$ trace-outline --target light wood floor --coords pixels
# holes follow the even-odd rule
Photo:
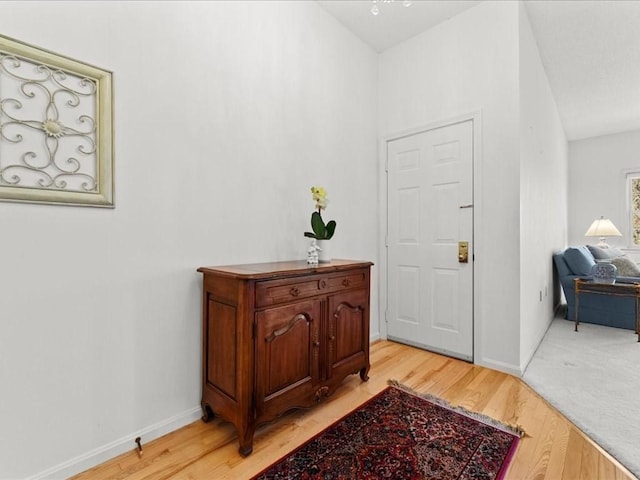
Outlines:
[[[119,479],[133,480],[200,479],[247,479],[335,421],[386,387],[388,379],[394,379],[418,391],[431,393],[470,410],[486,414],[504,422],[521,426],[528,433],[521,441],[507,475],[507,479],[539,479],[566,480],[585,479],[619,480],[635,478],[520,380],[513,376],[392,342],[381,341],[371,345],[371,363],[370,380],[363,384],[357,375],[350,376],[332,397],[316,408],[289,413],[273,424],[259,428],[255,437],[253,455],[243,459],[237,452],[238,445],[233,427],[217,418],[208,424],[198,421],[143,446],[142,459],[133,451],[77,476],[73,480],[96,480]]]

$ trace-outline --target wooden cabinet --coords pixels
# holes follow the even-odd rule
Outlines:
[[[252,452],[254,432],[257,426],[275,419],[290,409],[311,407],[333,393],[347,375],[359,373],[363,381],[368,380],[369,362],[369,328],[370,262],[334,260],[330,263],[312,267],[301,261],[198,268],[203,275],[203,311],[202,398],[203,420],[208,421],[216,414],[234,424],[238,432],[240,453],[245,456]]]

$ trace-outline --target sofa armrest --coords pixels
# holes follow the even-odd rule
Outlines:
[[[563,252],[557,252],[553,254],[553,260],[555,264],[559,279],[563,279],[561,278],[574,274],[571,270],[565,260]]]
[[[564,294],[566,300],[568,305],[573,305],[574,301],[575,283],[575,278],[585,278],[581,276],[577,275],[570,274],[572,275],[567,275],[560,277],[560,281]]]

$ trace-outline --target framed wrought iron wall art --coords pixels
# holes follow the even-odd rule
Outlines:
[[[113,115],[111,72],[5,37],[0,35],[0,201],[11,201],[107,207],[114,207]]]

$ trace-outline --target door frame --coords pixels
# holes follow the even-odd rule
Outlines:
[[[388,227],[388,179],[387,172],[388,142],[454,124],[471,121],[473,133],[472,139],[473,143],[473,240],[473,291],[472,295],[473,335],[473,364],[481,351],[482,343],[481,336],[483,319],[478,300],[482,296],[483,259],[484,243],[481,235],[483,214],[482,196],[482,143],[482,113],[480,109],[471,112],[433,122],[424,126],[420,126],[394,133],[388,134],[380,138],[378,151],[379,161],[379,209],[380,213],[379,232],[379,313],[379,330],[381,339],[387,339],[388,279],[387,271],[388,267],[387,231]]]

